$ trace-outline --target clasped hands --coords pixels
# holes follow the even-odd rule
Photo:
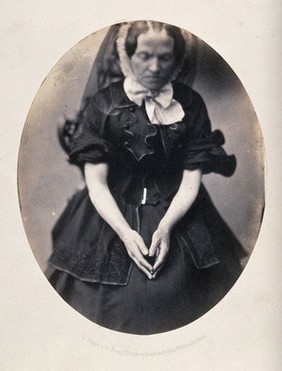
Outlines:
[[[158,228],[154,233],[152,237],[152,241],[151,245],[148,249],[142,238],[136,231],[132,230],[128,230],[124,238],[122,238],[129,256],[134,262],[141,271],[144,272],[149,279],[155,279],[158,273],[162,267],[166,259],[169,249],[170,233],[168,229]]]

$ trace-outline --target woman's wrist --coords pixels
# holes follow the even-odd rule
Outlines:
[[[165,233],[170,234],[172,227],[172,225],[164,220],[163,220],[159,223],[158,227],[158,231],[159,230]]]
[[[133,230],[132,229],[129,225],[124,225],[122,226],[118,228],[117,228],[116,232],[121,240],[124,241],[125,241],[127,236],[128,236],[129,232]]]

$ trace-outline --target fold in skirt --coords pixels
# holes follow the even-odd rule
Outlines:
[[[187,248],[178,244],[172,236],[170,243],[170,248],[165,263],[154,280],[149,280],[145,274],[132,262],[128,285],[123,286],[84,282],[67,273],[50,267],[48,274],[48,278],[51,284],[67,303],[84,316],[99,325],[117,331],[134,334],[146,335],[160,333],[178,328],[191,323],[212,308],[230,289],[240,274],[238,267],[238,263],[226,257],[219,263],[212,267],[205,269],[197,269],[194,264]],[[152,236],[158,225],[161,215],[164,211],[155,206],[146,204],[140,207],[140,234],[147,246],[150,246]]]

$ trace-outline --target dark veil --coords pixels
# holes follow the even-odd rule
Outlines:
[[[119,35],[120,28],[127,23],[119,23],[111,26],[108,31],[100,47],[95,59],[85,88],[83,93],[80,110],[77,116],[76,120],[66,120],[63,126],[58,129],[58,133],[61,145],[66,152],[69,153],[72,137],[78,128],[82,113],[90,98],[98,91],[106,87],[115,82],[121,81],[124,77],[120,67],[116,45],[116,41]],[[202,54],[201,46],[199,39],[189,32],[182,30],[184,38],[186,42],[186,47],[185,56],[175,80],[187,84],[188,86],[192,86],[196,77],[198,64]]]
[[[83,96],[86,98],[92,95],[98,91],[110,85],[111,83],[119,81],[123,79],[123,75],[119,65],[118,55],[115,44],[119,33],[120,27],[125,23],[119,23],[111,26],[103,41],[95,59]],[[200,45],[197,38],[193,35],[185,31],[182,31],[187,44],[185,56],[182,67],[176,79],[176,80],[186,84],[192,87],[196,74],[196,68],[200,53]]]

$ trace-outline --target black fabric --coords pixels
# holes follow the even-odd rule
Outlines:
[[[227,156],[222,146],[224,138],[220,131],[212,132],[206,108],[201,97],[191,89],[181,84],[174,84],[174,96],[182,105],[185,115],[182,121],[171,125],[160,126],[149,123],[144,106],[139,107],[129,100],[124,92],[122,83],[117,83],[95,95],[80,116],[81,122],[74,133],[70,142],[70,160],[80,166],[86,162],[96,163],[105,162],[109,164],[108,183],[114,198],[130,226],[134,229],[138,228],[136,212],[142,198],[142,194],[145,183],[150,192],[150,203],[161,203],[167,207],[178,189],[181,181],[183,169],[192,170],[200,167],[204,173],[214,171],[229,176],[233,173],[236,165],[234,156]],[[52,265],[85,281],[124,285],[128,284],[129,271],[131,262],[123,245],[115,233],[100,216],[93,206],[85,190],[74,197],[53,230],[53,253],[49,260]],[[218,263],[220,259],[216,246],[199,208],[193,208],[198,210],[183,218],[185,226],[176,226],[174,233],[179,244],[183,243],[188,247],[196,266],[201,269]],[[221,219],[221,224],[226,224]]]
[[[227,252],[223,253],[224,258],[221,263],[204,270],[200,270],[196,268],[186,247],[172,239],[169,253],[164,266],[155,280],[151,281],[135,265],[131,266],[129,283],[125,286],[114,286],[83,282],[66,273],[54,269],[49,278],[51,283],[64,299],[68,303],[80,313],[90,320],[102,326],[118,331],[135,334],[146,335],[168,331],[185,325],[194,321],[214,306],[230,289],[238,277],[241,271],[237,260]],[[145,243],[150,244],[152,233],[156,229],[159,216],[165,212],[160,205],[156,206],[146,204],[140,208],[141,227],[140,232],[144,239]]]
[[[125,148],[139,161],[146,155],[150,155],[155,152],[150,143],[151,138],[156,135],[156,129],[154,125],[150,124],[144,108],[141,109],[128,99],[124,92],[122,82],[119,82],[97,93],[89,102],[85,110],[79,116],[81,120],[73,137],[70,149],[70,162],[75,163],[89,163],[108,162]],[[174,157],[180,151],[183,167],[190,170],[199,167],[203,169],[204,173],[216,172],[225,176],[230,176],[234,173],[236,166],[235,156],[228,156],[222,147],[225,141],[222,133],[218,130],[212,132],[211,126],[206,107],[200,95],[185,85],[177,83],[174,87],[174,97],[183,107],[185,115],[182,121],[171,125],[162,126],[161,130],[164,138],[165,151]]]
[[[240,274],[240,259],[244,254],[243,248],[214,206],[205,188],[201,185],[197,198],[188,212],[172,230],[168,258],[156,280],[150,281],[134,264],[129,257],[123,243],[112,229],[100,216],[91,202],[86,188],[74,196],[53,229],[53,252],[49,260],[53,270],[49,278],[51,283],[67,302],[89,319],[108,328],[131,333],[148,334],[167,331],[191,322],[207,311],[221,299],[232,286]],[[224,138],[221,132],[212,130],[205,105],[201,97],[191,89],[181,84],[174,84],[174,96],[184,109],[185,115],[181,122],[163,126],[153,125],[149,122],[144,106],[139,107],[127,99],[121,83],[117,83],[100,92],[93,97],[84,111],[79,114],[80,120],[69,142],[70,161],[80,166],[86,162],[95,163],[105,162],[109,165],[108,184],[115,201],[131,228],[139,232],[146,244],[150,247],[152,235],[169,206],[179,187],[184,169],[190,170],[201,169],[204,173],[215,172],[230,177],[236,169],[235,157],[227,155],[223,148]],[[144,186],[147,190],[146,205],[141,204]]]

